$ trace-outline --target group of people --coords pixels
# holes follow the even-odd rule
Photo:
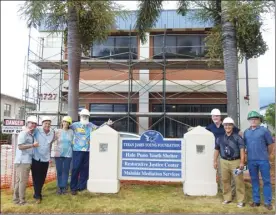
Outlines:
[[[62,120],[61,128],[55,130],[51,129],[51,119],[47,117],[42,118],[42,127],[37,129],[37,118],[31,115],[27,120],[26,128],[19,134],[15,160],[16,176],[16,182],[14,186],[14,196],[13,200],[15,204],[23,205],[26,204],[25,195],[30,170],[32,174],[35,201],[38,205],[42,200],[42,190],[46,177],[51,157],[54,157],[57,171],[57,194],[66,194],[71,162],[72,160],[72,168],[70,184],[71,195],[76,195],[78,191],[86,190],[89,171],[89,165],[90,133],[99,127],[88,121],[90,113],[87,109],[83,109],[80,113],[80,121],[72,123],[71,116],[65,116]],[[211,113],[213,123],[207,126],[206,129],[213,133],[215,137],[214,168],[218,170],[220,188],[223,192],[224,199],[223,204],[230,204],[236,195],[238,207],[245,207],[245,185],[242,172],[247,162],[252,184],[252,190],[253,202],[249,206],[256,207],[260,206],[260,195],[259,172],[261,172],[263,183],[264,205],[267,209],[272,210],[272,189],[270,179],[270,167],[269,158],[273,151],[274,142],[270,133],[267,128],[260,126],[262,117],[257,111],[251,111],[248,115],[250,127],[242,133],[236,126],[232,118],[227,117],[222,121],[221,114],[218,109],[214,109]],[[104,124],[113,125],[113,121],[109,120]],[[234,171],[239,170],[237,175]]]
[[[260,192],[259,173],[260,171],[263,183],[264,207],[269,210],[273,209],[271,202],[272,200],[272,190],[270,174],[270,157],[272,156],[274,148],[274,141],[269,130],[261,125],[262,117],[258,112],[254,111],[249,112],[247,118],[249,121],[250,126],[243,133],[236,127],[233,119],[227,116],[222,122],[220,110],[214,109],[211,113],[213,123],[207,126],[206,129],[213,133],[215,137],[214,168],[218,171],[220,188],[222,189],[224,199],[223,204],[230,204],[235,196],[236,196],[238,207],[245,207],[245,185],[243,175],[243,171],[246,164],[247,164],[252,184],[252,192],[253,202],[249,205],[252,207],[260,207]]]
[[[15,204],[26,205],[25,194],[30,172],[31,170],[34,192],[35,203],[39,204],[42,200],[42,190],[47,174],[50,159],[54,156],[57,173],[57,194],[66,194],[70,168],[72,160],[72,168],[70,184],[70,188],[72,195],[76,195],[78,191],[86,190],[89,171],[89,163],[90,135],[92,131],[104,125],[112,125],[113,121],[109,120],[101,126],[97,126],[90,122],[89,121],[90,112],[86,109],[83,109],[80,113],[80,122],[73,122],[70,116],[63,117],[61,127],[60,129],[51,129],[51,118],[43,116],[41,128],[37,128],[37,118],[33,116],[28,117],[26,127],[23,128],[18,137],[15,160],[16,178],[14,186],[14,193],[13,200]]]

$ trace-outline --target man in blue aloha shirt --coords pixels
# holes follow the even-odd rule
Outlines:
[[[81,191],[87,189],[87,182],[89,174],[89,161],[90,139],[90,133],[99,127],[89,121],[90,112],[86,109],[82,109],[80,113],[80,121],[74,123],[69,127],[74,131],[73,144],[73,154],[72,158],[73,162],[70,185],[72,195],[76,195],[77,191]],[[108,122],[103,124],[111,125],[112,121],[108,119]]]

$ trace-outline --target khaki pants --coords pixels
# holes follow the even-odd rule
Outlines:
[[[223,194],[224,200],[228,201],[232,201],[231,182],[231,178],[234,177],[235,184],[236,188],[236,193],[237,201],[240,203],[244,203],[245,197],[245,185],[243,177],[243,174],[236,176],[233,174],[233,170],[237,168],[240,164],[240,159],[236,160],[228,161],[229,160],[220,159],[221,170],[223,189]]]
[[[16,203],[25,203],[25,194],[29,176],[30,171],[31,167],[31,164],[15,164],[16,175],[16,179],[14,187],[14,192],[13,201]]]
[[[218,179],[219,189],[222,193],[223,191],[223,186],[222,182],[221,167],[220,162],[218,162],[218,167],[217,171]],[[234,179],[234,177],[231,177],[231,181],[232,197],[234,198],[236,194],[236,189]],[[220,157],[219,158],[220,160]]]

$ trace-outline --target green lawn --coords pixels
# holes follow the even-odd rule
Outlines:
[[[235,203],[226,206],[221,204],[222,198],[220,194],[215,197],[196,197],[184,196],[182,189],[182,185],[132,185],[128,184],[122,185],[119,194],[92,194],[87,191],[80,193],[76,196],[69,195],[59,196],[56,195],[56,182],[52,182],[45,185],[43,190],[44,198],[40,205],[34,205],[32,197],[32,188],[28,188],[27,193],[27,199],[30,203],[28,205],[18,206],[13,204],[11,191],[5,190],[1,192],[1,212],[4,213],[97,213],[179,213],[214,213],[218,214],[229,213],[246,213],[263,214],[274,213],[274,211],[268,211],[262,206],[256,209],[250,208],[247,203],[246,208],[237,208]],[[251,202],[251,189],[250,184],[247,184],[247,202]]]

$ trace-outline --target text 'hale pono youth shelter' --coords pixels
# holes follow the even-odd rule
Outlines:
[[[200,22],[195,16],[197,10],[189,10],[185,16],[178,15],[176,10],[163,10],[155,25],[147,34],[147,43],[141,43],[134,28],[136,21],[136,11],[131,11],[128,20],[118,17],[108,39],[101,44],[91,44],[91,51],[87,54],[82,56],[80,77],[79,98],[80,109],[85,108],[91,112],[91,121],[99,126],[109,118],[115,122],[113,128],[118,131],[123,131],[141,134],[146,130],[157,130],[166,138],[182,138],[190,126],[205,126],[210,123],[210,113],[213,108],[218,108],[225,116],[227,112],[227,102],[225,76],[222,65],[207,66],[208,59],[205,58],[206,46],[204,39],[213,26],[212,22]],[[31,42],[26,80],[28,85],[24,95],[27,100],[32,100],[38,104],[36,114],[52,116],[54,125],[59,123],[62,115],[66,115],[68,100],[68,69],[67,48],[63,41],[63,33],[53,34],[43,24],[40,28],[40,37],[37,44],[31,36]],[[238,126],[243,130],[248,124],[246,117],[248,110],[258,109],[258,68],[256,59],[248,59],[248,65],[244,62],[240,64],[238,77],[239,119]],[[243,98],[247,98],[250,91],[250,102]]]

